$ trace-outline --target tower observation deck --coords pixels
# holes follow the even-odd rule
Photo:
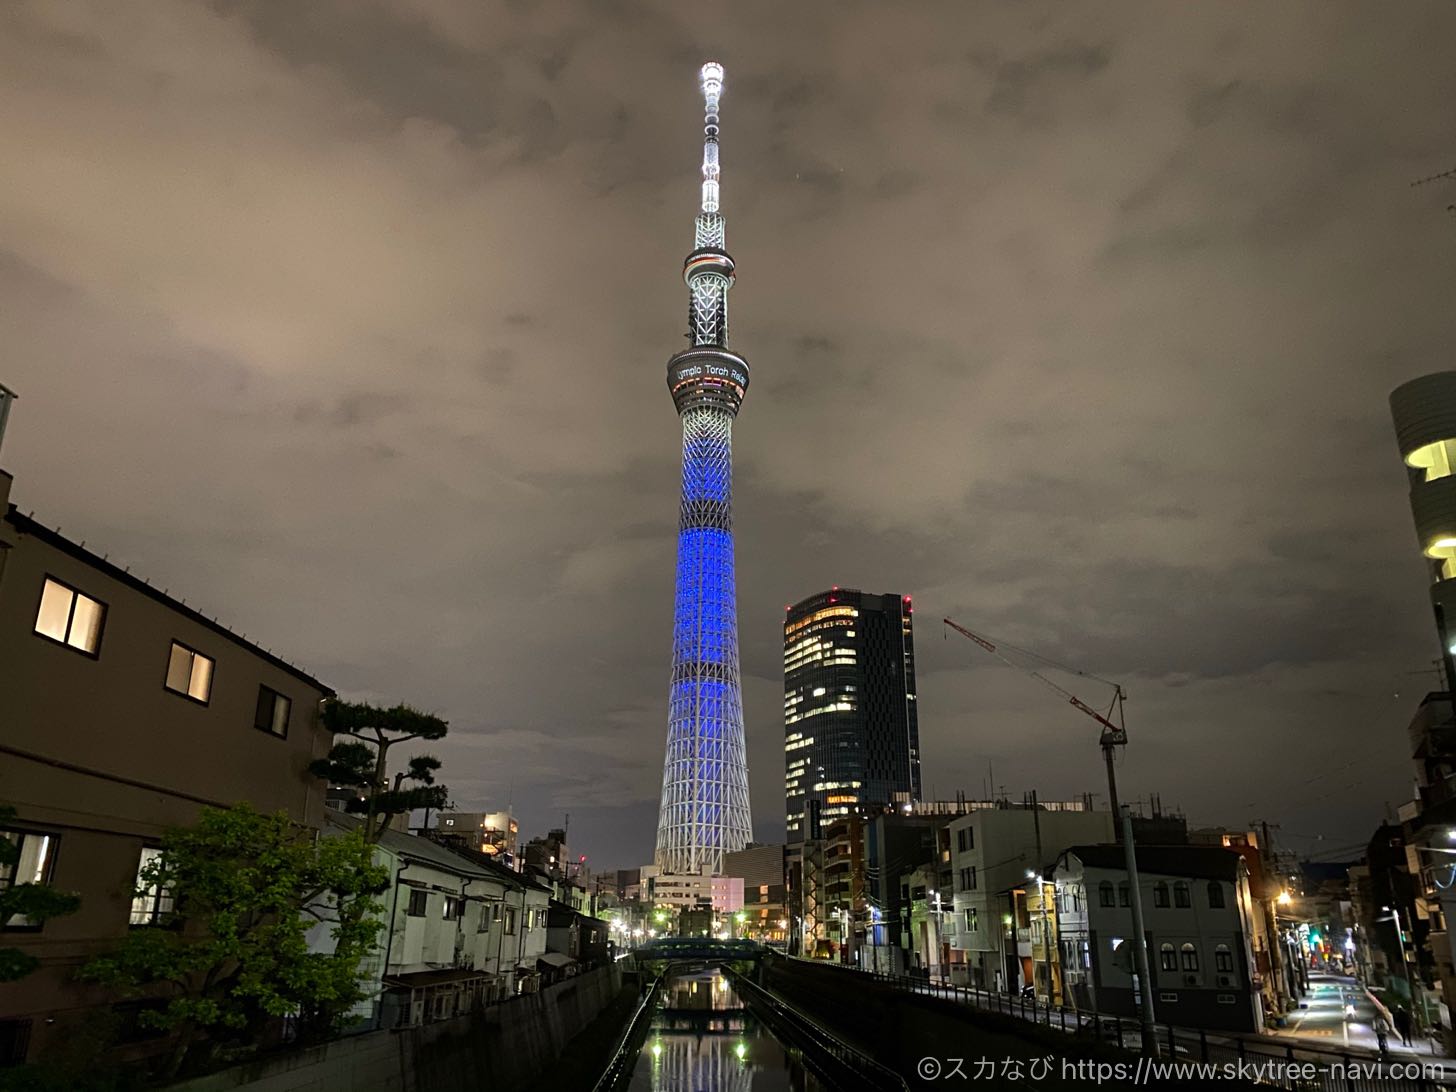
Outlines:
[[[735,280],[735,265],[726,249],[724,219],[720,211],[719,108],[725,70],[711,61],[699,71],[705,110],[700,213],[695,220],[695,247],[684,262],[683,276],[689,292],[689,347],[673,356],[667,364],[667,382],[682,424],[682,477],[667,738],[655,864],[666,873],[721,872],[723,853],[741,850],[752,837],[739,669],[732,513],[732,426],[749,383],[748,362],[728,349],[728,293]]]

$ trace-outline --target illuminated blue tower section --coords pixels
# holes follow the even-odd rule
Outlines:
[[[690,292],[690,347],[668,361],[667,381],[683,426],[683,462],[667,741],[655,864],[664,872],[680,874],[720,873],[724,853],[742,849],[752,837],[739,669],[732,522],[732,426],[749,382],[747,361],[727,349],[727,295],[734,281],[734,262],[725,249],[724,219],[719,211],[718,106],[723,84],[723,67],[709,62],[699,73],[706,106],[701,209],[695,223],[695,248],[685,261],[684,278]]]

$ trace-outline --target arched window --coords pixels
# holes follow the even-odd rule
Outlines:
[[[1207,888],[1208,900],[1208,904],[1210,908],[1225,908],[1225,903],[1224,894],[1222,886],[1218,881],[1210,881]]]
[[[1185,942],[1181,948],[1182,967],[1184,971],[1196,972],[1199,968],[1198,955],[1194,944]]]
[[[1112,907],[1115,905],[1114,896],[1114,887],[1111,881],[1104,880],[1099,885],[1099,905],[1102,907]]]
[[[1131,905],[1129,884],[1125,881],[1118,883],[1119,905],[1123,907],[1128,907]]]
[[[1228,973],[1234,971],[1234,963],[1231,951],[1228,945],[1220,943],[1215,947],[1215,965],[1217,972]]]
[[[1168,886],[1165,882],[1159,881],[1154,886],[1154,906],[1160,908],[1165,908],[1169,906],[1169,893]]]
[[[1160,945],[1160,969],[1164,971],[1177,971],[1177,956],[1173,944],[1165,942]]]
[[[1187,883],[1182,881],[1177,881],[1174,885],[1173,893],[1175,906],[1181,908],[1186,908],[1191,907],[1190,889]]]

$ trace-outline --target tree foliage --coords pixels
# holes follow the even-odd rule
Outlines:
[[[158,926],[132,930],[119,948],[85,965],[79,976],[134,996],[161,997],[166,1005],[138,1017],[141,1023],[177,1033],[170,1071],[172,1075],[233,1039],[249,1041],[268,1019],[297,1013],[308,1026],[331,1025],[364,996],[358,967],[377,937],[379,904],[370,897],[388,886],[388,870],[372,863],[372,850],[358,832],[324,839],[293,824],[284,812],[265,816],[244,803],[227,810],[205,809],[195,826],[170,830],[163,839],[161,855],[141,869],[138,892],[161,888],[173,897],[172,910]],[[328,923],[333,950],[310,952],[307,933],[318,922]]]
[[[336,735],[350,738],[334,745],[327,757],[311,763],[310,771],[336,785],[358,789],[361,795],[347,806],[349,811],[365,815],[363,831],[366,841],[376,842],[392,817],[420,809],[439,809],[449,801],[446,786],[434,784],[434,774],[442,763],[431,755],[414,755],[390,783],[388,776],[388,753],[391,746],[417,739],[437,740],[447,735],[448,723],[442,718],[401,705],[388,708],[331,699],[323,706],[323,724]]]
[[[81,903],[78,896],[56,890],[44,884],[25,882],[0,888],[0,925],[10,921],[13,916],[22,915],[32,924],[39,925],[50,919],[74,913]],[[16,948],[0,947],[0,982],[15,981],[31,973],[39,963],[36,958]],[[6,872],[20,860],[20,847],[0,833],[0,873]],[[0,809],[0,829],[4,828],[16,815],[14,808],[3,805]]]

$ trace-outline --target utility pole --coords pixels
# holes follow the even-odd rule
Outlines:
[[[1134,932],[1134,954],[1140,982],[1140,1010],[1142,1057],[1155,1060],[1160,1056],[1156,1033],[1150,969],[1130,810],[1124,806],[1121,814],[1126,865],[1129,881]]]
[[[1390,911],[1395,926],[1401,959],[1403,975],[1405,979],[1411,1006],[1411,1017],[1415,1021],[1418,1034],[1424,1034],[1426,1025],[1424,995],[1421,999],[1418,1006],[1413,977],[1411,973],[1405,938],[1398,909],[1395,905],[1381,907]]]
[[[1046,965],[1046,982],[1048,1005],[1052,1003],[1055,995],[1050,944],[1050,921],[1042,872],[1043,862],[1043,846],[1040,828],[1040,810],[1037,792],[1034,788],[1029,794],[1029,801],[1033,816],[1035,844],[1035,878],[1042,917],[1042,942],[1044,961]]]
[[[1282,938],[1279,932],[1275,902],[1278,894],[1274,889],[1274,875],[1268,821],[1261,821],[1260,855],[1262,864],[1264,881],[1263,899],[1270,964],[1270,974],[1274,977],[1276,1001],[1281,1019],[1289,1009],[1291,1001],[1284,963]]]

